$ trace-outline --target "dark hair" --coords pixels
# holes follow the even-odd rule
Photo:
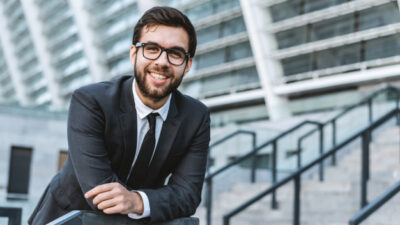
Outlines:
[[[195,54],[197,42],[195,29],[194,28],[188,17],[178,10],[174,8],[168,7],[162,6],[164,7],[154,7],[146,11],[142,17],[138,21],[134,28],[133,33],[132,44],[135,45],[139,41],[143,27],[147,26],[158,25],[163,25],[177,27],[181,27],[188,33],[189,39],[189,53],[192,58]]]

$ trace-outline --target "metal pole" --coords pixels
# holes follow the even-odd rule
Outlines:
[[[206,202],[207,206],[207,216],[206,221],[207,219],[207,225],[211,225],[212,211],[212,178],[206,180],[207,186],[207,198]]]
[[[296,225],[300,225],[300,194],[301,180],[301,176],[300,174],[294,178],[294,205],[293,220],[293,224]]]
[[[367,130],[362,136],[362,140],[361,159],[362,159],[361,166],[361,205],[360,203],[361,209],[365,206],[367,205],[367,193],[368,169],[368,161],[367,156],[369,149],[369,142],[368,138],[369,134],[367,134],[371,131]]]
[[[252,162],[251,173],[251,183],[255,183],[256,179],[256,175],[257,159],[257,154],[254,154]],[[252,149],[254,150],[256,147],[256,134],[255,132],[251,134],[252,136]]]
[[[399,109],[399,99],[400,101],[399,97],[400,98],[399,96],[400,94],[398,90],[396,89],[395,88],[396,98],[396,109],[400,110]],[[400,114],[398,113],[396,118],[397,120],[397,125],[400,126]]]
[[[210,170],[211,164],[210,166],[211,162],[211,147],[208,148],[207,161],[207,170],[208,174],[210,174]]]
[[[398,111],[396,117],[397,121],[397,125],[400,126],[400,119],[399,106],[400,94],[399,90],[395,89],[394,92],[395,90],[396,98],[396,108]],[[399,142],[399,163],[400,161],[400,140]],[[400,135],[399,136],[400,138]]]
[[[230,223],[230,217],[228,217],[224,216],[223,219],[223,225],[229,225]]]
[[[332,147],[335,147],[336,145],[336,119],[332,120]],[[333,152],[332,157],[331,165],[334,166],[336,165],[336,153],[334,153]]]
[[[373,116],[372,103],[372,98],[368,100],[368,104],[369,120],[369,124],[372,124],[373,120]],[[369,140],[371,143],[372,139],[372,131],[371,129],[369,134],[370,136]]]
[[[301,145],[302,139],[298,139],[297,146],[298,151],[297,154],[298,154],[297,157],[297,168],[300,169],[301,167],[301,154],[302,150]]]
[[[323,154],[324,149],[323,148],[323,142],[324,138],[323,129],[323,125],[321,124],[319,124],[319,133],[320,131],[319,150],[320,156],[324,155]],[[319,180],[322,181],[324,180],[324,174],[323,163],[325,162],[321,161],[319,164]]]
[[[275,139],[272,143],[273,148],[272,159],[272,184],[274,185],[277,181],[277,143]],[[272,193],[272,200],[271,205],[272,209],[277,209],[278,207],[277,201],[276,198],[276,193],[275,189]]]

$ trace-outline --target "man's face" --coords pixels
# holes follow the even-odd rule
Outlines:
[[[189,71],[192,63],[192,58],[189,58],[186,64],[186,60],[182,65],[178,66],[169,63],[166,52],[162,52],[159,58],[154,60],[146,59],[143,55],[143,47],[139,47],[131,46],[130,53],[130,59],[134,67],[134,75],[141,95],[153,101],[159,101],[165,98],[180,85],[184,75]],[[189,37],[187,33],[183,28],[177,27],[173,27],[162,25],[155,25],[149,27],[145,26],[142,31],[139,43],[155,43],[164,48],[181,48],[188,52],[189,47]]]

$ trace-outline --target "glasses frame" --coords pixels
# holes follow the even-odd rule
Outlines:
[[[167,59],[169,63],[176,66],[180,66],[184,64],[187,59],[190,58],[190,53],[186,52],[183,51],[185,56],[181,64],[172,63],[170,60],[169,55],[169,53],[172,49],[165,48],[155,43],[145,43],[137,42],[135,45],[135,46],[138,50],[139,47],[145,47],[147,45],[153,45],[158,46],[161,50],[159,55],[155,58],[154,59],[146,57],[144,53],[144,48],[143,48],[142,53],[144,58],[151,60],[157,60],[162,54],[165,51],[167,55]],[[178,51],[180,51],[179,49]]]

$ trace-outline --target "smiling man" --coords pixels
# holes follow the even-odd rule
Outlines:
[[[134,76],[124,76],[115,80],[85,86],[75,91],[71,100],[68,122],[69,157],[64,166],[50,183],[29,220],[29,224],[44,224],[73,210],[99,210],[107,214],[125,214],[133,219],[144,219],[155,222],[193,215],[200,202],[210,136],[210,122],[208,109],[201,102],[182,94],[177,89],[184,76],[191,67],[196,47],[196,34],[193,26],[187,17],[176,9],[167,7],[154,7],[146,12],[135,26],[130,54],[130,60],[134,68]]]

